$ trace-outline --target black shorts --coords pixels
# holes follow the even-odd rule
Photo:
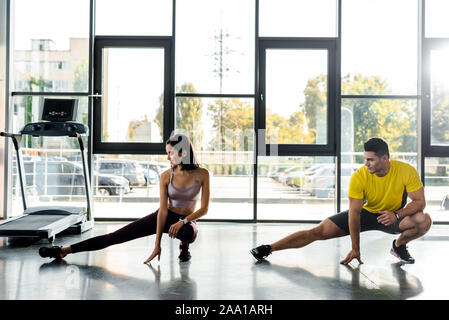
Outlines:
[[[399,224],[403,218],[400,219],[391,225],[386,226],[376,220],[381,214],[376,213],[372,213],[362,208],[360,215],[360,222],[361,232],[373,230],[377,230],[391,234],[398,234],[403,232],[399,228]],[[348,219],[349,215],[349,210],[345,210],[328,218],[334,223],[348,235],[350,234],[349,229],[349,223]]]

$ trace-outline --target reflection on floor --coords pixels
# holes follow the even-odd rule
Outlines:
[[[154,236],[139,239],[102,250],[71,255],[61,262],[40,258],[37,253],[38,248],[47,243],[43,241],[34,244],[12,243],[6,238],[0,238],[0,299],[103,299],[138,300],[142,299],[161,300],[173,299],[226,300],[246,300],[355,299],[449,299],[449,294],[446,289],[449,283],[446,260],[449,244],[449,226],[435,225],[425,237],[410,243],[409,250],[416,260],[415,265],[401,265],[389,252],[394,236],[374,231],[362,234],[361,243],[363,264],[359,266],[354,260],[350,266],[339,265],[339,261],[350,251],[350,237],[317,242],[302,249],[287,250],[270,255],[266,261],[258,263],[249,253],[249,249],[259,244],[272,242],[297,230],[311,228],[311,224],[267,224],[199,223],[199,236],[191,247],[192,261],[188,263],[178,263],[178,241],[163,236],[161,262],[155,261],[149,266],[142,263],[153,252]],[[96,223],[95,228],[83,234],[58,237],[54,245],[67,245],[89,237],[113,231],[125,225],[121,223]]]

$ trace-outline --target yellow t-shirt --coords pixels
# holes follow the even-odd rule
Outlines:
[[[401,205],[404,189],[409,193],[419,190],[423,185],[415,168],[408,164],[400,161],[390,160],[390,171],[383,177],[379,177],[375,174],[370,174],[366,166],[360,168],[351,176],[349,187],[348,196],[357,199],[365,199],[364,209],[372,213],[376,213],[383,210],[394,211],[399,209]]]

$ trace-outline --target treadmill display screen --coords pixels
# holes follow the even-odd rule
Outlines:
[[[45,98],[43,103],[40,120],[56,122],[76,121],[76,116],[78,101],[77,99],[51,99]]]

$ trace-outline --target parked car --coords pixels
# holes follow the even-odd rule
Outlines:
[[[306,177],[305,181],[304,190],[309,193],[313,196],[320,198],[330,198],[334,197],[335,184],[336,180],[335,173],[335,164],[326,164],[319,168],[312,174]],[[341,196],[346,198],[349,185],[351,175],[362,165],[358,164],[341,164]]]
[[[289,174],[288,175],[286,181],[287,185],[289,185],[297,189],[298,190],[302,190],[305,184],[306,179],[306,175],[307,176],[314,174],[317,170],[323,166],[323,164],[317,164],[310,167],[303,171],[295,171]]]
[[[290,174],[294,172],[300,171],[304,168],[301,166],[296,166],[292,167],[285,169],[282,173],[279,178],[279,181],[283,183],[287,183],[287,179]]]
[[[145,185],[154,184],[158,183],[160,175],[162,174],[162,172],[170,168],[171,167],[167,164],[163,164],[158,162],[154,162],[140,161],[139,163],[141,167],[142,167],[144,171],[145,181]]]
[[[129,181],[125,178],[117,175],[101,174],[97,172],[94,172],[93,194],[98,195],[104,196],[115,195],[122,195],[126,194],[130,192],[130,188]]]
[[[125,178],[129,181],[130,188],[143,186],[146,182],[144,173],[144,169],[140,166],[138,162],[133,160],[119,159],[100,159],[94,162],[94,170],[102,174],[109,174],[121,176]]]
[[[25,172],[27,189],[31,187],[36,189],[37,194],[44,195],[84,195],[85,191],[83,169],[81,164],[65,160],[66,159],[56,158],[40,158],[28,159],[24,161],[24,168]],[[122,177],[94,172],[94,178],[92,182],[92,188],[93,194],[97,193],[101,195],[121,195],[129,192],[129,184],[128,180]]]
[[[145,169],[144,167],[145,184],[146,186],[151,185],[157,184],[159,182],[159,178],[160,176],[158,172],[151,169]]]
[[[279,178],[282,173],[288,168],[290,167],[288,166],[282,166],[278,167],[274,170],[268,173],[267,176],[268,177],[279,181]]]
[[[164,171],[170,168],[170,166],[168,163],[164,163],[151,161],[140,161],[139,164],[145,169],[150,169],[158,173],[159,175]]]
[[[129,193],[130,189],[129,182],[126,178],[120,176],[107,174],[102,174],[98,172],[94,171],[92,185],[92,191],[94,195],[108,196],[111,195],[123,195]],[[82,180],[83,179],[82,172],[82,165],[77,163],[69,162],[63,163],[64,174],[81,176]],[[82,184],[84,187],[84,179]],[[85,191],[83,187],[83,195]]]

